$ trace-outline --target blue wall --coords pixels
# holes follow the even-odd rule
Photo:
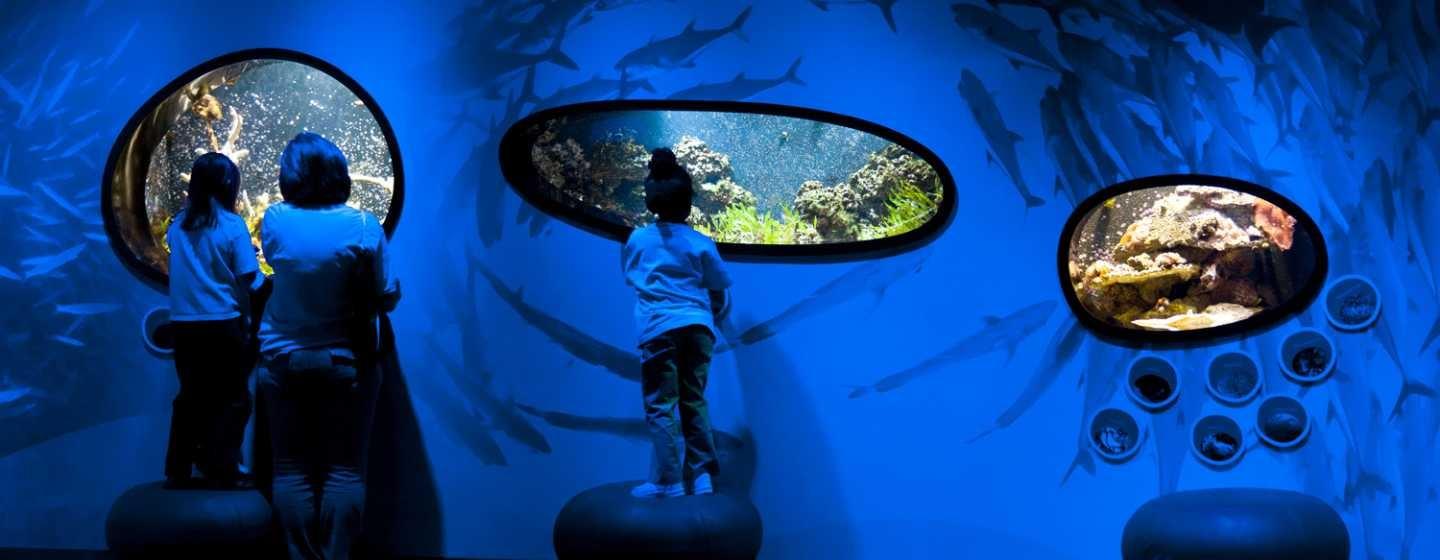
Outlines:
[[[1061,16],[1067,31],[1104,39],[1121,66],[1060,38],[1041,10],[1005,5],[998,12],[1025,32],[998,23],[963,28],[946,2],[898,2],[893,33],[872,4],[757,1],[745,35],[719,38],[688,67],[651,76],[659,96],[704,82],[779,75],[800,55],[805,86],[785,84],[751,98],[849,114],[897,129],[935,150],[958,178],[955,222],[930,247],[879,261],[826,265],[735,264],[735,328],[773,317],[827,285],[813,312],[770,339],[717,357],[710,393],[717,425],[743,443],[727,464],[765,517],[765,557],[877,558],[968,553],[987,558],[1112,558],[1127,515],[1152,496],[1184,489],[1251,485],[1302,490],[1336,504],[1351,530],[1356,558],[1422,558],[1440,555],[1440,510],[1433,499],[1440,402],[1418,396],[1390,418],[1402,382],[1434,383],[1440,359],[1422,344],[1437,317],[1440,197],[1433,194],[1440,133],[1425,120],[1439,107],[1440,38],[1434,0],[1363,3],[1272,0],[1266,13],[1292,20],[1257,55],[1244,36],[1263,28],[1257,17],[1228,33],[1210,16],[1096,0]],[[99,177],[108,150],[126,119],[160,86],[204,59],[248,47],[279,47],[306,51],[336,64],[369,89],[394,124],[407,170],[407,207],[393,244],[407,295],[395,317],[410,392],[440,508],[411,522],[439,524],[439,538],[390,540],[391,547],[411,553],[507,557],[547,557],[552,516],[570,495],[601,483],[644,476],[649,451],[633,434],[640,413],[637,384],[568,350],[632,347],[631,295],[617,273],[617,245],[527,210],[500,178],[494,146],[507,123],[537,106],[506,107],[522,76],[501,77],[485,10],[454,2],[321,4],[260,0],[238,3],[76,1],[0,5],[0,294],[0,481],[0,546],[100,548],[108,505],[125,487],[159,477],[174,369],[142,351],[136,327],[143,311],[166,300],[121,269],[98,224]],[[1273,356],[1283,334],[1305,324],[1329,331],[1318,304],[1273,329],[1238,340],[1154,350],[1178,363],[1184,377],[1180,405],[1155,417],[1139,413],[1116,386],[1123,364],[1139,351],[1087,337],[1073,355],[1056,355],[1051,340],[1073,322],[1058,290],[1054,252],[1072,202],[1052,188],[1061,172],[1080,196],[1122,178],[1187,171],[1236,176],[1266,185],[1294,199],[1317,219],[1330,244],[1331,275],[1370,274],[1385,299],[1379,327],[1360,334],[1338,334],[1339,375],[1307,391],[1283,381]],[[1300,396],[1320,426],[1299,453],[1254,448],[1232,471],[1211,471],[1188,449],[1188,423],[1221,407],[1205,395],[1200,372],[1212,354],[1235,347],[1259,355],[1270,393]],[[584,81],[655,36],[724,25],[745,7],[743,3],[643,0],[576,20],[561,44],[581,69],[538,64],[535,95]],[[851,389],[921,362],[985,327],[983,318],[1046,302],[1057,303],[1040,328],[1014,328],[1015,355],[1000,350],[953,361],[894,391],[850,399]],[[1105,405],[1133,410],[1150,433],[1138,457],[1118,466],[1093,459],[1080,445],[1082,418]],[[1020,178],[987,161],[988,144],[955,86],[967,68],[991,91],[1007,128],[1019,134]],[[1104,141],[1070,150],[1042,127],[1042,98],[1049,87],[1078,110],[1066,115]],[[593,337],[558,340],[491,289],[479,265],[522,293],[524,304]],[[68,303],[115,303],[117,310],[78,318],[56,310]],[[1135,63],[1153,68],[1164,88],[1127,84]],[[1048,203],[1026,211],[1013,181],[1022,179]],[[1025,46],[1036,40],[1067,72],[1043,68],[1046,56]],[[1255,405],[1226,412],[1251,425]],[[74,260],[35,260],[83,246]]]

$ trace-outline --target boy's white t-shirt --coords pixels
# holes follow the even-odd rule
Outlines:
[[[710,305],[709,290],[723,291],[732,284],[714,242],[685,224],[659,222],[633,231],[622,249],[622,267],[627,284],[635,288],[638,297],[635,309],[635,318],[640,331],[639,344],[643,344],[670,330],[693,325],[704,325],[718,338],[719,332],[715,325]]]
[[[267,262],[273,269],[273,290],[267,304],[259,335],[262,353],[272,356],[300,349],[347,345],[347,324],[356,306],[347,290],[358,256],[372,256],[380,295],[397,291],[398,283],[392,273],[384,232],[379,220],[372,214],[343,205],[312,208],[281,203],[269,206],[263,218],[261,236]]]
[[[216,210],[216,223],[212,226],[189,231],[182,227],[186,212],[182,210],[173,219],[167,233],[169,249],[169,287],[171,320],[178,322],[209,321],[232,319],[242,314],[242,302],[248,301],[248,287],[240,284],[241,275],[258,272],[259,266],[249,233],[243,219],[234,213]]]

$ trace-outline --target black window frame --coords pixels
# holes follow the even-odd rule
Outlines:
[[[584,102],[547,108],[533,112],[520,119],[507,130],[501,140],[498,154],[504,178],[521,199],[544,213],[585,231],[623,243],[633,229],[622,224],[584,213],[546,195],[530,155],[532,140],[527,132],[533,126],[555,118],[603,112],[636,111],[680,111],[760,114],[817,121],[865,132],[895,143],[922,158],[936,170],[941,183],[942,197],[935,216],[917,228],[901,235],[872,240],[808,245],[778,245],[717,243],[718,250],[726,259],[741,262],[786,262],[797,263],[842,262],[881,258],[910,251],[934,241],[952,222],[957,203],[954,179],[941,158],[923,144],[889,127],[855,117],[806,107],[742,101],[625,99]]]
[[[1318,297],[1329,272],[1328,252],[1325,241],[1316,221],[1294,201],[1274,190],[1238,178],[1203,174],[1166,174],[1139,178],[1117,183],[1094,193],[1077,204],[1064,224],[1057,253],[1057,272],[1064,298],[1079,322],[1094,334],[1110,341],[1148,345],[1161,345],[1202,341],[1217,342],[1236,336],[1260,332],[1276,325],[1309,306]],[[1263,310],[1244,320],[1209,328],[1186,331],[1154,331],[1116,326],[1092,315],[1081,303],[1070,281],[1069,260],[1072,239],[1080,223],[1096,208],[1112,198],[1134,191],[1182,185],[1193,185],[1221,187],[1253,195],[1273,204],[1296,218],[1298,228],[1308,235],[1314,250],[1315,266],[1305,284],[1300,287],[1292,298],[1273,308]]]
[[[202,75],[230,65],[253,60],[277,60],[302,64],[320,71],[341,83],[359,99],[373,115],[384,136],[391,158],[391,165],[394,176],[394,190],[386,217],[382,224],[387,238],[392,236],[400,220],[404,198],[404,168],[397,138],[389,120],[371,94],[349,75],[334,65],[316,56],[299,51],[279,48],[253,48],[230,52],[197,64],[163,86],[139,108],[120,131],[109,153],[101,180],[101,208],[103,223],[112,250],[129,271],[147,284],[163,292],[168,290],[168,275],[143,261],[125,241],[115,217],[116,209],[112,198],[116,168],[138,128],[163,103],[179,90]],[[148,223],[148,217],[143,215],[146,189],[143,181],[139,188],[131,188],[131,208],[140,213],[139,223]],[[147,231],[146,236],[150,243],[159,243]],[[142,158],[148,171],[149,158]]]

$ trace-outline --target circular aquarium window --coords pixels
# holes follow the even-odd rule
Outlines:
[[[403,174],[397,143],[390,125],[372,98],[352,79],[328,63],[303,53],[270,48],[230,53],[189,70],[154,94],[127,124],[110,152],[101,193],[105,222],[113,250],[138,277],[162,289],[168,282],[168,246],[165,234],[174,215],[184,207],[189,168],[197,156],[209,152],[222,152],[238,165],[242,184],[236,210],[245,220],[257,247],[260,221],[268,205],[282,201],[278,184],[278,157],[288,141],[301,131],[315,132],[334,142],[347,155],[353,186],[348,204],[377,215],[389,235],[397,225],[403,201]]]
[[[1327,265],[1323,240],[1314,221],[1291,201],[1268,189],[1236,179],[1202,175],[1167,175],[1135,180],[1112,186],[1083,201],[1068,220],[1059,250],[1059,273],[1065,296],[1081,322],[1101,334],[1150,342],[1222,336],[1271,324],[1309,303],[1318,293]]]
[[[509,128],[500,145],[504,177],[528,203],[573,225],[618,241],[655,219],[646,206],[644,184],[651,150],[669,147],[693,180],[693,199],[687,222],[716,241],[721,252],[732,258],[860,258],[912,248],[937,236],[952,214],[955,190],[952,178],[940,159],[919,143],[883,126],[838,114],[779,105],[740,102],[619,100],[563,106],[534,113]]]

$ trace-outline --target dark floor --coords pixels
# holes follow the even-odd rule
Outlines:
[[[9,548],[0,547],[0,560],[116,560],[118,557],[106,551],[63,549]],[[487,560],[470,558],[397,556],[384,559],[386,560]]]

